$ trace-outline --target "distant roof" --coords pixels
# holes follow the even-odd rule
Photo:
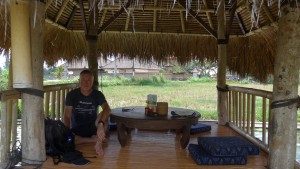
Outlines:
[[[111,61],[105,65],[101,66],[101,68],[105,69],[112,68],[110,69],[115,68],[115,65],[118,68],[127,68],[144,69],[153,69],[158,70],[162,69],[161,67],[153,62],[141,62],[136,59],[131,60],[126,58],[118,58],[117,60]]]
[[[136,59],[131,60],[131,59],[120,57],[122,58],[118,58],[115,60],[109,59],[105,60],[101,58],[98,58],[98,67],[104,69],[111,69],[115,68],[115,64],[117,68],[132,68],[134,67],[136,69],[145,69],[160,70],[163,68],[153,62],[140,62]],[[86,58],[82,58],[82,59],[73,60],[73,61],[67,63],[67,67],[73,69],[77,69],[88,68],[88,62]]]

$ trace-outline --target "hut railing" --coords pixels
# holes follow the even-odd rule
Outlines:
[[[18,108],[18,103],[21,102],[21,95],[22,93],[16,90],[6,90],[4,91],[0,91],[1,111],[1,119],[0,128],[1,132],[0,143],[0,168],[5,168],[7,164],[7,154],[16,142],[17,138],[17,130]],[[63,115],[64,107],[64,103],[67,92],[79,86],[74,83],[70,84],[50,85],[44,86],[44,113],[45,117],[48,117],[54,119],[62,119]]]
[[[64,105],[66,94],[71,90],[79,86],[78,85],[77,83],[73,83],[71,84],[66,84],[54,85],[50,85],[44,86],[44,113],[45,117],[48,117],[52,119],[63,119]]]
[[[251,141],[257,144],[260,148],[266,152],[269,152],[268,135],[268,130],[267,132],[269,121],[270,107],[272,96],[272,92],[257,89],[241,87],[233,86],[228,86],[229,91],[227,99],[228,115],[229,126],[236,131]]]
[[[5,91],[1,91],[0,95],[1,103],[1,124],[0,151],[0,168],[2,168],[6,167],[7,158],[7,154],[13,144],[10,143],[16,143],[17,133],[17,122],[18,102],[20,98],[21,94],[21,93],[15,90],[7,90]]]

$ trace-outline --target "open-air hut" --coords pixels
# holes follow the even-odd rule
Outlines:
[[[296,155],[296,119],[298,90],[299,64],[299,13],[297,1],[227,0],[198,0],[192,1],[176,0],[172,1],[168,0],[124,0],[119,1],[87,0],[3,0],[0,3],[1,16],[0,35],[0,50],[11,54],[12,88],[22,92],[23,110],[23,123],[22,153],[23,161],[30,163],[37,163],[45,159],[43,124],[43,84],[42,69],[44,60],[49,64],[53,64],[60,59],[71,60],[77,58],[87,57],[90,69],[96,74],[98,68],[97,57],[105,57],[111,55],[118,55],[146,62],[154,59],[158,62],[162,62],[168,57],[172,56],[177,57],[179,63],[183,64],[193,60],[205,60],[218,61],[217,90],[219,125],[228,124],[227,87],[225,78],[226,70],[232,71],[242,76],[252,76],[263,83],[269,75],[274,77],[274,85],[271,99],[272,103],[270,116],[268,158],[268,168],[294,168]],[[3,111],[2,118],[1,163],[5,162],[5,153],[3,153],[8,147],[3,144],[6,132],[3,128],[6,115]]]

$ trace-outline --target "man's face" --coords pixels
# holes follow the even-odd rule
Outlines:
[[[79,84],[81,89],[81,90],[86,91],[88,91],[92,88],[93,84],[93,76],[89,74],[83,74],[81,75],[80,76]]]

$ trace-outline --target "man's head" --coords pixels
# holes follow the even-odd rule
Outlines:
[[[86,69],[87,70],[83,70],[80,74],[79,85],[82,92],[89,92],[92,88],[94,80],[94,77],[91,71]]]

